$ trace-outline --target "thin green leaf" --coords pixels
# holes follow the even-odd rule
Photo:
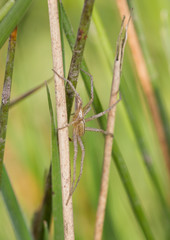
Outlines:
[[[5,147],[6,135],[8,119],[8,115],[10,100],[11,90],[12,80],[14,61],[15,51],[16,43],[17,29],[15,29],[11,34],[9,40],[8,50],[7,57],[6,67],[5,74],[4,83],[2,95],[0,113],[0,187],[1,185],[1,179],[3,164],[4,153]]]
[[[163,102],[163,101],[157,88],[153,89],[155,90],[155,95],[157,99],[159,109],[161,117],[163,122],[164,130],[166,138],[169,148],[168,147],[169,151],[169,155],[170,153],[170,135],[169,120],[166,112],[165,109]]]
[[[77,84],[77,79],[79,74],[81,62],[82,62],[83,54],[87,37],[91,19],[94,2],[94,0],[85,0],[84,3],[84,5],[81,17],[77,35],[74,48],[72,49],[73,51],[71,62],[69,70],[68,78],[72,83],[75,88]],[[73,90],[67,82],[66,87],[66,99],[67,109],[68,119],[70,118],[71,110],[73,102],[74,96],[74,92]],[[64,26],[64,16],[63,18],[63,28]],[[72,45],[73,47],[73,42]]]
[[[51,125],[52,145],[52,193],[53,191],[52,200],[52,205],[53,205],[52,209],[54,221],[54,240],[60,240],[64,239],[64,227],[63,225],[62,200],[61,181],[60,166],[58,149],[57,140],[56,130],[55,127],[54,116],[53,112],[51,99],[49,90],[47,85],[47,92],[49,108],[51,120]]]
[[[44,223],[44,236],[43,240],[48,240],[49,238],[48,237],[49,235],[47,222],[45,220]]]
[[[163,209],[165,215],[168,217],[169,213],[168,207],[163,193],[158,179],[158,176],[154,168],[148,147],[143,135],[141,126],[139,121],[137,121],[136,117],[134,119],[134,115],[139,117],[141,114],[141,110],[138,108],[133,108],[133,114],[132,111],[132,107],[134,100],[130,91],[129,87],[127,83],[128,82],[124,75],[122,73],[123,77],[123,78],[121,82],[120,89],[122,96],[123,101],[129,119],[140,151],[143,158],[144,163],[147,169],[149,175],[154,186]],[[99,36],[99,40],[101,44],[102,48],[101,48],[103,51],[108,61],[108,65],[110,66],[110,71],[112,75],[112,68],[111,66],[112,58],[111,54],[112,50],[110,43],[104,30],[104,28],[101,21],[99,16],[95,8],[94,9],[94,13],[93,17],[96,28]]]
[[[32,1],[33,0],[16,0],[15,4],[13,6],[8,13],[3,19],[0,24],[0,48],[1,48],[9,36],[10,34],[19,23],[22,19],[29,7]]]
[[[74,35],[72,26],[68,18],[64,9],[63,4],[62,6],[63,22],[63,26],[65,34],[67,38],[67,40],[71,49],[72,51],[74,47],[74,43],[76,39]],[[89,79],[89,77],[85,73],[81,71],[81,74],[83,78],[86,89],[90,89],[91,85]],[[95,87],[94,90],[94,102],[93,100],[94,105],[96,105],[100,107],[98,108],[102,108],[102,106],[97,94]],[[82,59],[81,66],[81,68],[88,72],[88,69],[86,63],[84,59]],[[88,92],[89,94],[90,97],[90,92]],[[104,119],[102,118],[100,119],[102,119],[101,121]],[[104,122],[103,123],[104,125]]]
[[[42,204],[39,210],[34,214],[32,228],[32,232],[35,240],[39,240],[43,239],[45,233],[44,230],[44,221],[45,221],[48,227],[48,229],[50,228],[51,218],[52,199],[52,193],[51,172],[51,166],[46,180],[45,193],[43,199]]]
[[[152,84],[154,89],[155,96],[158,104],[159,111],[163,124],[164,132],[167,144],[168,144],[169,156],[170,154],[170,134],[169,123],[165,108],[163,103],[162,102],[161,96],[159,92],[158,83],[159,81],[160,83],[160,73],[158,73],[158,71],[155,67],[153,63],[153,61],[150,55],[146,41],[146,40],[143,33],[144,33],[142,24],[139,17],[138,8],[136,4],[135,5],[133,4],[135,9],[134,13],[135,17],[134,26],[135,24],[135,29],[137,32],[142,50],[143,52],[149,73],[152,80]],[[165,45],[163,49],[165,50],[166,54],[167,57],[169,52],[169,37],[167,33],[169,29],[168,25],[167,27],[166,24],[167,23],[162,23],[163,27],[165,27],[166,25],[167,29],[160,29],[165,31],[165,34],[163,34],[164,38],[163,44]],[[131,7],[131,3],[129,0],[128,3],[129,7]],[[167,61],[169,60],[168,58]]]
[[[14,5],[15,1],[16,0],[9,0],[9,1],[4,4],[4,5],[0,10],[0,23],[2,20],[7,14],[13,5]]]
[[[129,199],[133,210],[136,217],[141,227],[146,238],[146,239],[151,240],[155,239],[153,235],[150,227],[146,218],[144,211],[143,211],[141,203],[133,186],[131,178],[128,171],[127,167],[119,149],[119,148],[117,144],[114,140],[112,154],[114,163],[115,163],[123,183]]]
[[[18,203],[15,195],[13,190],[8,176],[6,170],[4,166],[3,165],[2,179],[1,188],[2,196],[4,200],[4,204],[5,204],[9,214],[14,230],[16,237],[17,240],[31,240],[33,239],[27,225],[22,212]]]
[[[113,66],[112,65],[113,59],[114,61],[113,54],[113,50],[111,48],[110,44],[108,40],[107,35],[103,26],[102,25],[100,18],[95,7],[94,6],[93,15],[93,21],[94,21],[97,32],[100,38],[99,38],[101,46],[102,46],[101,48],[105,51],[105,55],[106,55],[107,62],[111,69],[112,69]]]

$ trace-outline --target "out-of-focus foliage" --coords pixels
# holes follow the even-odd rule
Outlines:
[[[51,153],[50,122],[46,89],[44,88],[21,103],[10,109],[9,116],[6,147],[4,162],[17,197],[27,220],[30,224],[33,214],[40,204],[43,193],[45,179],[50,162]],[[47,2],[38,0],[33,2],[26,15],[18,27],[18,35],[13,78],[12,93],[13,98],[23,93],[52,76],[52,61]],[[152,80],[153,85],[157,90],[162,101],[168,120],[170,116],[170,110],[168,106],[170,99],[169,93],[170,89],[169,77],[170,69],[170,52],[168,42],[170,37],[168,12],[170,8],[168,1],[164,0],[138,1],[129,1],[134,8],[134,20],[138,29],[139,37],[146,48],[149,56],[145,55]],[[150,225],[156,239],[165,239],[166,231],[159,201],[145,167],[122,100],[117,109],[115,135],[123,156],[126,162],[136,189],[146,213]],[[103,136],[98,133],[87,132],[83,138],[86,151],[84,169],[81,181],[73,196],[75,229],[76,239],[92,239],[95,219],[95,215],[99,190],[103,156],[104,140]],[[136,108],[141,108],[141,117],[133,115],[143,129],[143,137],[146,142],[165,197],[168,199],[169,195],[167,174],[159,144],[151,117],[140,87],[128,44],[125,51],[125,58],[123,66],[123,76],[122,81],[126,81],[134,103],[131,107],[132,115]],[[111,168],[109,194],[103,239],[136,240],[145,239],[137,223],[118,174],[113,162]],[[108,107],[109,97],[112,77],[110,71],[109,66],[101,47],[94,24],[92,21],[85,50],[85,58],[94,79],[94,83],[104,109]],[[116,43],[121,21],[115,1],[107,1],[98,0],[95,4],[113,49],[113,62]],[[0,220],[1,224],[0,233],[0,239],[15,239],[8,215],[3,202],[0,197]],[[76,33],[79,22],[83,1],[65,1],[63,3]],[[2,91],[2,87],[5,67],[7,47],[7,42],[0,51],[0,94]],[[83,83],[80,77],[77,89],[85,103],[89,100]],[[68,70],[71,57],[71,53],[67,41],[65,41],[66,65],[66,71]],[[87,125],[93,127],[99,127],[95,120]],[[51,82],[50,89],[54,100],[54,86]],[[71,159],[73,158],[73,145],[70,141]],[[78,165],[80,158],[80,154],[78,154]]]

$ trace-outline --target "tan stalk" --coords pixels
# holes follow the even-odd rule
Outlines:
[[[151,81],[147,68],[145,61],[139,42],[134,26],[134,24],[132,23],[128,33],[129,36],[128,41],[132,54],[132,55],[138,76],[140,81],[150,109],[155,126],[162,151],[169,173],[170,175],[170,158],[168,150],[168,146],[166,140],[162,123],[157,105],[157,103],[151,83]],[[126,0],[117,0],[117,5],[121,16],[130,14],[129,11],[128,5]]]
[[[96,221],[94,237],[95,240],[99,240],[102,239],[103,226],[104,222],[105,211],[107,198],[108,188],[109,178],[110,166],[112,150],[113,138],[111,135],[107,135],[105,139],[105,143],[104,156],[103,164],[102,177],[100,191],[99,200],[96,218]],[[123,39],[122,36],[123,28],[125,17],[123,17],[121,28],[118,39],[117,43],[117,47],[115,60],[114,65],[113,78],[111,91],[110,102],[110,106],[117,101],[117,93],[119,92],[120,78],[123,60],[124,50],[127,38],[127,30],[129,22],[129,20],[126,26],[126,28],[125,33]],[[116,105],[114,108],[110,110],[108,114],[107,127],[107,132],[112,133],[114,132]]]
[[[64,233],[64,240],[73,240],[74,238],[73,210],[72,207],[72,198],[67,205],[66,204],[70,191],[70,168],[69,151],[69,147],[68,128],[65,128],[58,132],[59,147],[60,161],[61,175],[62,191],[63,211]],[[48,0],[49,16],[50,25],[51,39],[52,48],[53,62],[53,68],[57,72],[63,77],[63,66],[62,53],[61,44],[60,31],[59,20],[57,0]],[[60,128],[67,123],[67,115],[66,104],[65,91],[64,82],[56,74],[54,75],[55,85],[56,102],[57,114],[57,119],[58,127]],[[53,193],[56,194],[58,193]]]

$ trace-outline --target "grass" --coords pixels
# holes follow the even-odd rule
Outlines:
[[[117,107],[117,111],[115,131],[115,138],[128,169],[130,176],[147,218],[155,239],[168,239],[164,212],[160,200],[163,196],[163,201],[167,201],[169,194],[169,189],[167,173],[160,147],[149,110],[139,83],[129,47],[127,46],[125,52],[125,56],[123,68],[123,75],[121,81],[122,101]],[[14,106],[9,112],[6,147],[4,161],[13,189],[26,218],[26,222],[30,227],[33,215],[40,205],[44,190],[45,172],[49,169],[51,154],[51,126],[46,89],[42,88],[38,92]],[[45,2],[35,1],[19,25],[13,77],[12,99],[18,96],[52,76],[52,63],[47,5]],[[75,232],[76,239],[93,239],[96,209],[100,185],[104,142],[103,136],[96,133],[87,133],[83,138],[86,152],[83,175],[79,185],[73,196]],[[104,27],[106,36],[112,48],[108,61],[102,46],[94,24],[91,24],[84,55],[91,74],[93,75],[96,92],[104,109],[108,107],[111,79],[111,68],[114,58],[114,52],[121,21],[116,5],[110,0],[107,4],[102,1],[97,1],[95,6]],[[134,0],[134,22],[135,20],[135,6],[137,10],[137,16],[140,21],[140,26],[136,20],[136,25],[141,29],[140,38],[145,37],[144,45],[149,54],[149,58],[156,71],[157,76],[154,80],[153,85],[156,89],[162,104],[165,123],[168,122],[170,114],[168,106],[169,102],[169,87],[168,53],[163,44],[161,32],[163,25],[159,17],[162,9],[170,9],[167,3],[148,1],[139,2]],[[130,205],[122,182],[114,164],[111,164],[110,181],[108,201],[105,221],[103,239],[109,239],[111,235],[113,239],[145,239]],[[79,2],[65,1],[64,5],[73,26],[74,31],[76,34],[83,3]],[[16,239],[12,230],[6,231],[11,225],[3,202],[1,202],[0,207],[2,213],[0,217],[2,224],[0,231],[0,238],[11,239]],[[159,185],[160,193],[157,193],[145,166],[144,155],[147,159],[146,152],[150,157]],[[4,72],[6,59],[7,43],[2,48],[0,54],[0,79],[4,79]],[[84,104],[89,100],[85,89],[83,81],[79,79],[77,89],[83,99]],[[71,57],[71,53],[65,37],[65,51],[66,73],[68,72]],[[54,87],[53,83],[49,85],[53,107],[54,105]],[[73,147],[70,141],[70,159],[73,159]],[[88,126],[99,127],[97,122],[91,122]],[[46,236],[49,229],[44,225]],[[0,86],[0,92],[2,92],[2,80]],[[148,67],[148,58],[145,54],[147,65]],[[95,97],[95,104],[98,104]],[[140,143],[143,149],[141,152]]]

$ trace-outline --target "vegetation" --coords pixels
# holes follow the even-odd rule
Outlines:
[[[79,75],[81,68],[92,74],[94,81],[94,99],[93,108],[87,116],[91,116],[108,108],[116,49],[116,43],[120,30],[123,13],[129,18],[125,8],[127,2],[129,9],[133,8],[132,17],[128,32],[128,40],[125,50],[120,87],[122,99],[117,106],[110,172],[109,188],[102,239],[134,240],[151,239],[170,239],[169,191],[170,159],[169,97],[170,85],[168,79],[170,71],[169,27],[170,21],[168,17],[169,6],[168,1],[122,1],[85,1],[95,6],[89,6],[90,12],[81,19],[84,1],[72,1],[65,0],[62,5],[58,3],[63,57],[63,69],[66,75],[73,83],[85,104],[89,101],[90,93],[90,81],[87,75],[83,72]],[[54,83],[51,81],[53,64],[48,8],[48,2],[44,1],[19,0],[11,1],[3,0],[0,4],[0,93],[2,97],[0,112],[0,182],[1,186],[0,209],[0,239],[64,239],[65,220],[63,214],[60,174],[60,163],[58,145],[59,141],[56,134],[57,122],[55,91]],[[93,239],[95,226],[102,171],[105,137],[100,133],[86,132],[82,139],[85,146],[85,159],[83,173],[79,184],[73,196],[74,233],[76,239]],[[97,120],[88,123],[89,127],[106,129],[107,121],[105,116]],[[66,89],[68,120],[75,108],[71,111],[73,96],[68,88]],[[8,50],[8,37],[12,38],[16,32],[11,33],[17,25],[17,32],[16,46],[12,45],[12,50]],[[74,152],[73,144],[70,140],[70,160],[72,161]],[[78,151],[77,164],[77,170],[80,166],[81,152]],[[11,94],[5,95],[10,80]],[[133,23],[137,39],[133,36],[132,27]],[[12,100],[28,92],[15,102]],[[70,127],[68,136],[72,137],[72,132]],[[78,85],[74,84],[79,74]],[[82,44],[80,34],[84,34]],[[123,7],[119,6],[121,2]],[[73,165],[71,161],[71,170]]]

